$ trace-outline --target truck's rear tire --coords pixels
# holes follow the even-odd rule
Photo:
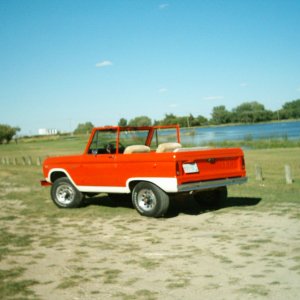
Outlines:
[[[82,193],[76,189],[76,187],[72,184],[68,178],[64,177],[57,179],[53,184],[51,188],[51,196],[54,203],[60,208],[72,208],[79,207],[82,203],[82,201],[84,197]]]
[[[134,206],[138,212],[142,215],[150,217],[160,217],[164,215],[167,211],[169,206],[169,196],[165,192],[155,185],[151,183],[147,182],[139,182],[135,187],[132,193],[132,201]]]
[[[227,187],[225,186],[212,190],[210,190],[198,192],[194,194],[194,198],[200,205],[204,205],[212,207],[219,207],[226,202],[227,198]]]

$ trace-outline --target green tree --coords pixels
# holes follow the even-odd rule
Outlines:
[[[173,114],[172,113],[170,114],[165,114],[165,115],[164,119],[163,119],[159,121],[158,122],[159,125],[170,125],[179,124],[179,118]]]
[[[154,124],[157,125],[173,125],[177,124],[181,126],[179,127],[188,127],[199,126],[203,125],[208,124],[208,119],[200,115],[196,117],[195,117],[191,114],[187,116],[177,116],[173,114],[166,114],[164,118],[165,119],[155,121]]]
[[[224,105],[220,105],[222,106],[217,106],[213,108],[211,123],[216,124],[225,124],[230,122],[231,120],[231,112],[228,111]]]
[[[94,125],[90,122],[85,122],[87,123],[82,123],[78,124],[77,128],[75,129],[74,134],[89,134],[92,130],[94,127]]]
[[[127,120],[125,118],[121,118],[118,123],[119,126],[127,126]]]
[[[19,127],[12,127],[8,125],[2,124],[0,124],[0,144],[2,144],[6,142],[8,144],[16,134],[18,132],[21,130]]]
[[[252,101],[254,102],[247,102],[243,103],[234,109],[233,110],[234,120],[232,120],[236,122],[247,123],[251,123],[255,122],[268,121],[272,119],[274,114],[270,111],[265,109],[264,105],[256,101]]]
[[[135,117],[135,118],[130,120],[128,125],[131,126],[151,126],[152,122],[150,118],[146,116],[137,116],[139,117]]]
[[[199,115],[193,119],[191,123],[191,126],[200,126],[207,125],[208,123],[208,119],[201,115]]]
[[[285,103],[280,111],[282,118],[287,119],[300,118],[300,99],[298,99],[293,101]]]

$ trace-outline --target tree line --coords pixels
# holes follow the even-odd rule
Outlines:
[[[242,103],[231,110],[227,110],[224,105],[213,107],[210,120],[202,115],[194,116],[191,114],[184,116],[177,116],[171,113],[170,114],[166,114],[162,120],[156,120],[152,121],[148,116],[138,116],[128,121],[127,119],[121,118],[118,123],[119,126],[140,126],[163,125],[167,125],[178,124],[182,127],[190,127],[210,125],[219,125],[233,123],[255,123],[276,120],[300,119],[300,99],[298,99],[285,103],[280,110],[273,111],[265,109],[264,105],[256,101]],[[9,143],[13,138],[21,129],[18,127],[14,127],[4,124],[0,124],[0,144]],[[78,125],[73,134],[83,134],[90,133],[94,125],[90,122],[86,122]]]
[[[280,110],[274,111],[269,110],[265,109],[264,105],[260,103],[255,101],[251,102],[246,102],[234,108],[230,111],[227,110],[225,106],[218,106],[213,108],[212,117],[210,121],[211,124],[217,124],[240,123],[255,123],[276,120],[282,120],[295,119],[300,118],[300,99],[298,99],[284,104]]]
[[[138,116],[128,121],[127,119],[121,118],[118,123],[119,126],[140,126],[163,125],[167,125],[178,124],[182,127],[191,127],[211,125],[219,125],[233,123],[254,123],[271,121],[276,120],[281,120],[296,119],[300,118],[300,99],[291,101],[284,104],[281,109],[275,111],[267,110],[264,105],[256,101],[242,103],[231,110],[227,110],[224,105],[213,107],[213,110],[211,114],[211,118],[209,119],[201,115],[195,116],[191,114],[184,116],[177,116],[171,113],[170,114],[166,114],[162,120],[156,120],[152,121],[148,116]],[[85,133],[89,133],[94,126],[90,121],[79,125],[74,132],[76,134]]]

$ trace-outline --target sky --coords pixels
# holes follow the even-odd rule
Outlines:
[[[116,125],[122,117],[128,120],[144,114],[154,120],[164,119],[165,114],[204,116],[210,118],[214,106],[224,105],[229,110],[245,102],[257,101],[263,104],[266,109],[277,110],[285,103],[300,98],[300,0],[161,0],[16,0],[0,0],[0,123],[21,127],[21,134],[37,134],[39,128],[54,128],[64,132],[74,130],[79,123],[92,122],[95,126]]]

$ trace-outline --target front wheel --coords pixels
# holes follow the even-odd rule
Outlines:
[[[138,212],[142,215],[150,217],[158,217],[162,216],[167,212],[169,205],[169,196],[165,192],[155,185],[151,183],[147,182],[139,182],[135,187],[132,194],[132,201],[134,206]]]
[[[83,194],[75,188],[75,186],[71,183],[69,179],[65,177],[64,177],[57,179],[53,184],[51,188],[51,196],[53,201],[58,207],[63,208],[73,208],[78,207],[81,205],[83,198]]]

